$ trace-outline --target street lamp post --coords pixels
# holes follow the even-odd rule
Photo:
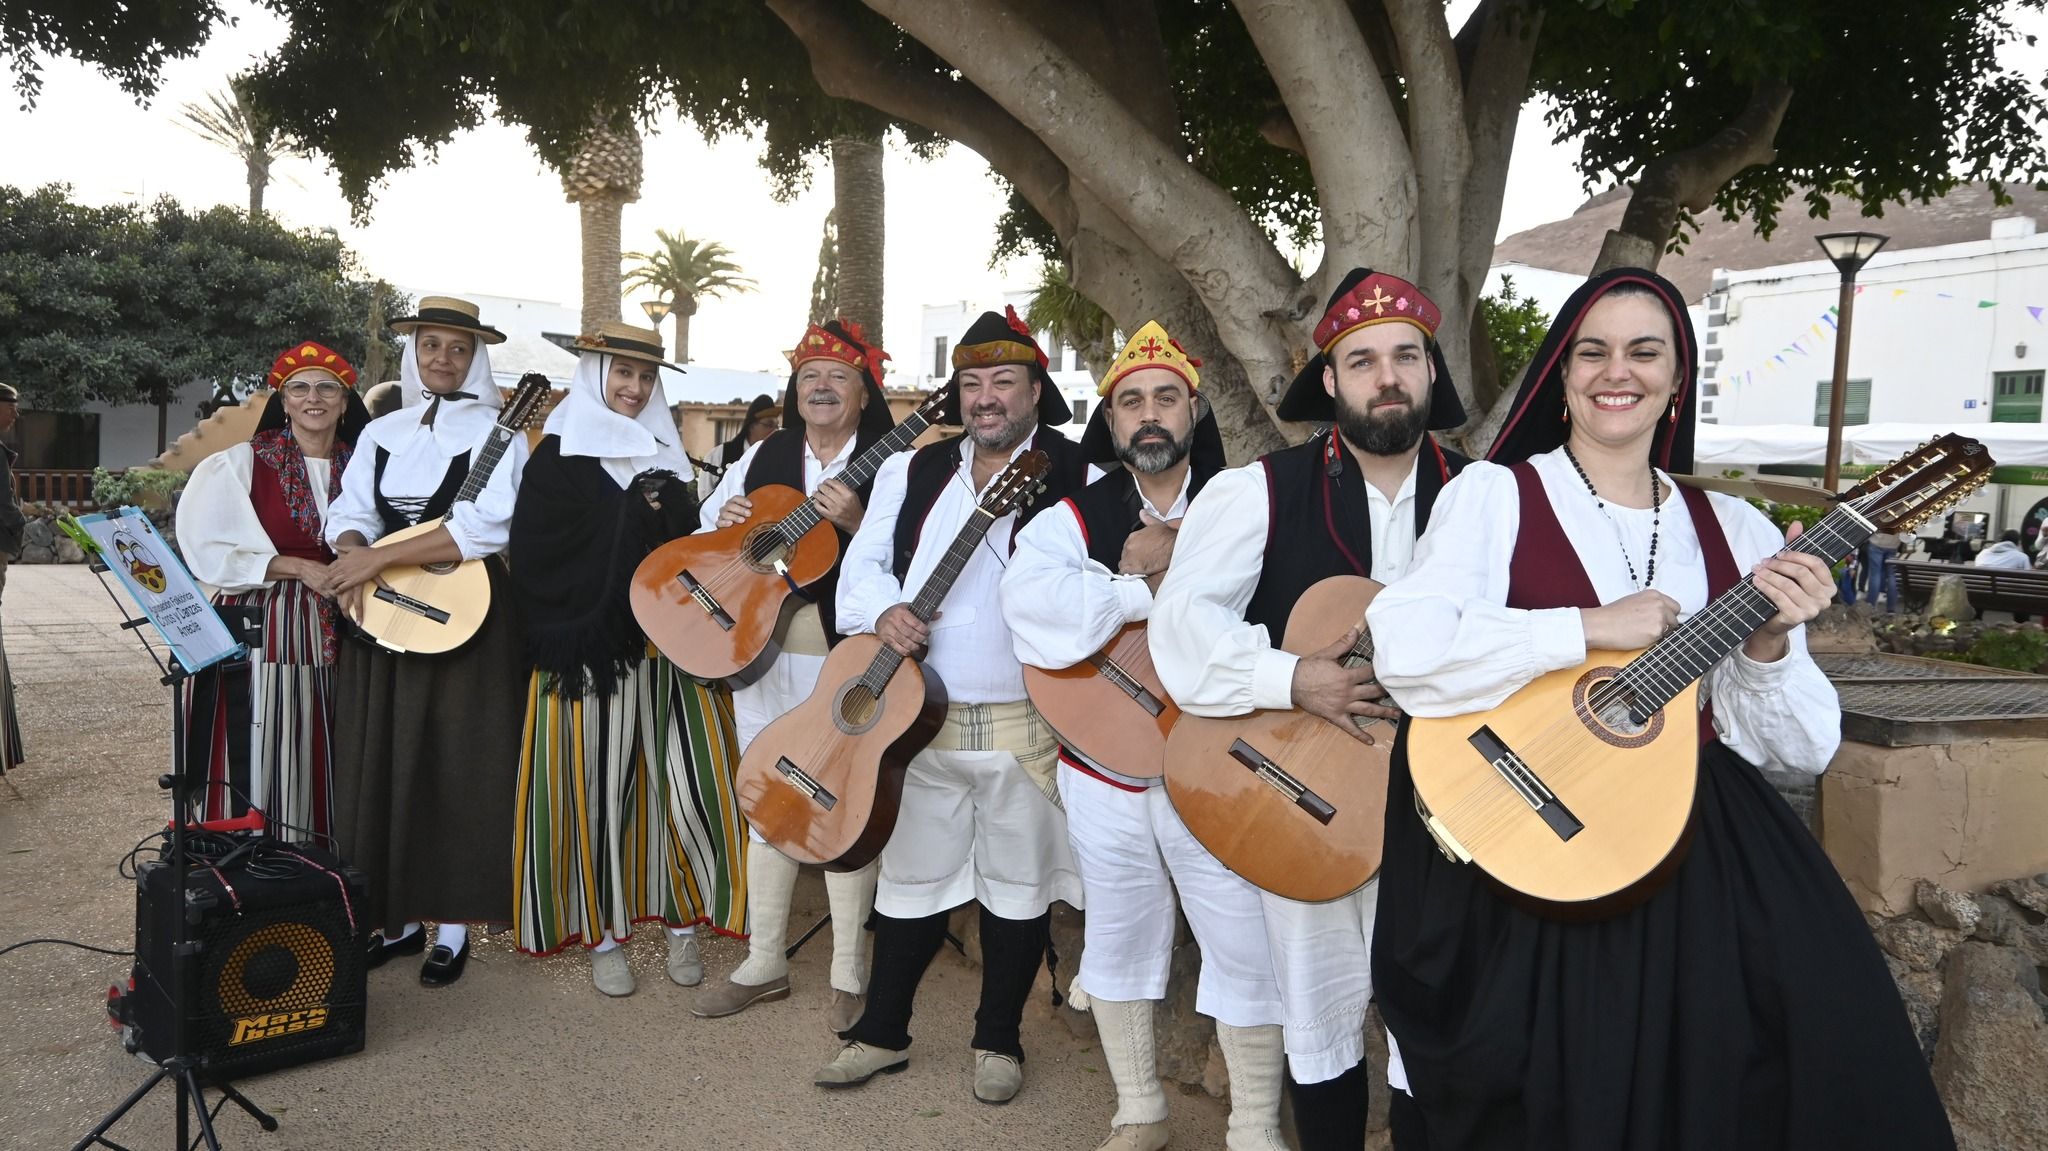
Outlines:
[[[1832,494],[1839,489],[1841,448],[1846,399],[1853,303],[1857,273],[1888,241],[1888,236],[1867,232],[1842,232],[1817,235],[1816,240],[1841,274],[1835,358],[1831,385],[1824,483],[1825,490]]]
[[[669,302],[657,299],[643,302],[641,306],[658,335],[661,330],[662,321],[671,313],[671,306]]]

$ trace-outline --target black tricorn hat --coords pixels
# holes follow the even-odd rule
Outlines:
[[[495,345],[507,339],[502,332],[480,320],[480,311],[474,303],[454,297],[440,296],[423,296],[414,314],[390,319],[386,326],[392,331],[407,335],[422,325],[476,332],[483,343]]]
[[[1072,422],[1072,411],[1047,370],[1048,359],[1026,324],[1011,306],[1002,315],[991,311],[982,313],[962,336],[952,351],[953,374],[950,381],[955,385],[933,422],[944,425],[961,425],[958,383],[960,369],[1015,364],[1027,365],[1032,379],[1040,385],[1037,413],[1040,425],[1062,426]]]
[[[1283,420],[1330,423],[1336,420],[1335,401],[1324,386],[1323,375],[1330,360],[1320,348],[1306,363],[1290,384],[1275,412]],[[1455,429],[1466,422],[1466,413],[1439,345],[1425,327],[1426,342],[1434,372],[1427,426],[1430,431]],[[1370,268],[1353,268],[1332,293],[1326,306],[1325,320],[1352,295],[1353,290],[1375,275]]]

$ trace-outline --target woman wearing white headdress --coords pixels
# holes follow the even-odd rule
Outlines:
[[[731,694],[690,678],[652,649],[631,613],[627,590],[636,567],[655,546],[693,531],[698,523],[691,468],[661,392],[662,345],[657,331],[609,321],[578,340],[579,363],[568,395],[552,414],[522,481],[512,526],[515,577],[530,674],[519,774],[514,911],[519,949],[546,955],[578,943],[592,950],[592,982],[607,996],[630,995],[635,983],[620,944],[639,922],[661,922],[669,928],[668,977],[692,987],[703,975],[694,926],[736,935],[744,931],[746,829],[733,794],[738,752]]]
[[[357,619],[364,591],[390,566],[487,558],[494,593],[484,625],[467,644],[445,655],[397,654],[353,636],[340,653],[336,717],[335,811],[341,855],[367,875],[366,922],[382,931],[369,942],[369,965],[424,948],[420,920],[436,920],[439,930],[420,973],[423,984],[440,987],[460,977],[469,955],[467,924],[511,921],[511,838],[519,733],[507,719],[517,709],[522,674],[515,612],[502,561],[528,444],[518,434],[474,500],[455,499],[496,422],[502,403],[483,345],[501,342],[504,335],[479,320],[476,305],[449,297],[423,297],[415,314],[390,321],[390,328],[409,336],[400,368],[404,407],[367,425],[326,522],[326,537],[337,553],[328,578],[344,610]],[[390,532],[443,516],[442,529],[384,548],[367,547]]]

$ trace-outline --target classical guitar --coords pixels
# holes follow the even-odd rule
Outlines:
[[[673,663],[692,676],[744,684],[760,677],[779,651],[774,639],[786,614],[800,605],[793,592],[829,574],[839,555],[838,537],[813,498],[785,485],[766,485],[746,494],[753,506],[747,522],[679,538],[654,549],[635,571],[629,593],[633,614],[647,636]],[[950,394],[950,384],[936,390],[896,427],[853,460],[836,479],[855,489],[868,482],[887,459],[910,446],[927,428]]]
[[[894,830],[907,763],[937,735],[948,705],[944,685],[914,659],[907,659],[872,634],[849,636],[835,646],[821,669],[816,688],[802,704],[774,721],[748,746],[737,773],[737,792],[743,812],[762,837],[795,860],[855,871],[875,858]],[[1041,490],[1050,458],[1041,450],[1020,455],[992,484],[910,606],[919,619],[930,621],[992,524]]]
[[[1654,644],[1639,651],[1589,651],[1584,665],[1541,675],[1489,712],[1411,721],[1406,744],[1419,813],[1447,856],[1477,865],[1519,903],[1558,918],[1596,918],[1640,903],[1674,870],[1687,847],[1697,779],[1699,738],[1698,680],[1763,626],[1776,610],[1748,575]],[[1834,561],[1878,531],[1903,532],[1985,483],[1994,463],[1980,443],[1950,433],[1928,443],[1840,496],[1827,514],[1784,549]]]
[[[488,615],[491,598],[489,576],[481,559],[388,567],[363,598],[361,630],[386,650],[435,655],[456,649],[475,635]],[[553,386],[544,374],[530,372],[522,377],[471,466],[454,502],[473,501],[482,492],[516,435],[541,412]],[[446,517],[438,517],[381,537],[373,546],[388,547],[438,530]]]
[[[1377,873],[1381,855],[1388,768],[1395,729],[1388,720],[1353,718],[1365,741],[1306,711],[1271,709],[1225,719],[1182,714],[1165,747],[1165,784],[1171,802],[1191,833],[1227,867],[1260,888],[1291,899],[1314,903],[1340,898],[1360,888]],[[1292,608],[1283,638],[1282,650],[1304,655],[1324,649],[1363,622],[1365,610],[1382,586],[1361,576],[1335,576],[1311,585]],[[1370,633],[1364,629],[1340,662],[1352,668],[1373,658]]]
[[[1163,771],[1168,737],[1181,713],[1168,695],[1151,661],[1147,624],[1138,622],[1127,624],[1096,653],[1068,668],[1046,669],[1025,665],[1023,672],[1026,689],[1033,704],[1064,745],[1116,776],[1140,782],[1158,778]]]

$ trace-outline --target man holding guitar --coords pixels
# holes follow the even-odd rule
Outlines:
[[[1229,871],[1195,839],[1174,812],[1156,771],[1149,780],[1119,775],[1087,758],[1088,744],[1062,729],[1060,787],[1068,817],[1068,836],[1088,900],[1085,947],[1074,998],[1090,1006],[1119,1101],[1110,1137],[1098,1151],[1156,1151],[1168,1142],[1167,1103],[1156,1073],[1152,1006],[1165,995],[1176,927],[1176,891],[1202,952],[1196,1009],[1214,1018],[1229,1072],[1232,1107],[1226,1145],[1232,1149],[1278,1147],[1282,1018],[1257,888]],[[1148,322],[1131,338],[1099,386],[1102,401],[1081,443],[1093,459],[1116,468],[1019,532],[1017,552],[1003,580],[1004,612],[1019,658],[1032,667],[1067,668],[1090,658],[1127,625],[1147,619],[1189,502],[1224,466],[1220,436],[1199,385],[1198,366],[1157,322]],[[1100,710],[1109,724],[1142,723],[1137,702],[1114,694]]]
[[[1012,535],[1036,509],[1067,494],[1084,468],[1079,447],[1054,430],[1072,417],[1027,326],[1011,312],[982,314],[953,351],[955,397],[938,422],[963,421],[967,434],[890,460],[878,474],[867,513],[848,550],[837,598],[838,626],[849,634],[868,630],[905,656],[924,651],[925,674],[942,680],[950,702],[941,732],[907,767],[896,828],[880,857],[873,973],[864,1015],[842,1036],[850,1042],[814,1077],[817,1085],[844,1089],[906,1065],[914,994],[926,968],[944,939],[949,910],[972,899],[981,904],[982,992],[976,1019],[974,1092],[984,1102],[1005,1103],[1023,1086],[1020,1017],[1048,945],[1048,905],[1058,899],[1079,907],[1082,897],[1051,781],[1055,742],[1026,699],[1022,674],[1000,612],[999,581],[1010,559]],[[934,573],[986,487],[1017,457],[1036,448],[1052,457],[1046,492],[1033,507],[1004,515],[990,527],[927,627],[907,603]]]
[[[1417,286],[1392,275],[1354,268],[1338,287],[1313,333],[1319,350],[1295,379],[1277,411],[1281,418],[1335,423],[1306,442],[1217,477],[1190,507],[1171,568],[1153,604],[1151,642],[1158,674],[1185,713],[1225,717],[1260,709],[1300,709],[1357,734],[1352,717],[1393,717],[1370,666],[1348,667],[1341,661],[1359,635],[1356,628],[1325,651],[1297,658],[1276,645],[1296,600],[1312,585],[1331,576],[1352,574],[1387,584],[1405,571],[1437,495],[1465,461],[1425,433],[1462,424],[1465,415],[1433,338],[1442,314]],[[1296,1123],[1304,1151],[1360,1146],[1366,1127],[1365,1014],[1371,991],[1369,956],[1377,885],[1328,903],[1301,903],[1262,892],[1265,921],[1283,1009]],[[1406,1086],[1395,1053],[1388,1074],[1396,1089]],[[1405,1116],[1397,1090],[1394,1122],[1397,1143]]]
[[[792,369],[782,408],[782,428],[747,448],[704,504],[703,527],[706,531],[746,522],[754,508],[746,495],[767,484],[782,484],[813,497],[839,537],[840,555],[861,523],[872,484],[855,489],[835,478],[894,425],[879,379],[886,352],[866,343],[857,324],[836,320],[809,327],[790,354]],[[701,1018],[734,1015],[755,1003],[786,999],[790,990],[785,942],[798,865],[752,832],[747,869],[750,933],[748,959],[724,982],[699,995],[690,1010]],[[768,724],[810,696],[830,646],[838,640],[833,603],[840,575],[837,563],[825,577],[803,589],[804,603],[784,622],[779,653],[760,679],[732,693],[742,752]],[[875,898],[876,866],[849,872],[825,872],[833,926],[832,993],[826,1019],[834,1032],[848,1029],[859,1016],[866,979],[862,934]]]

